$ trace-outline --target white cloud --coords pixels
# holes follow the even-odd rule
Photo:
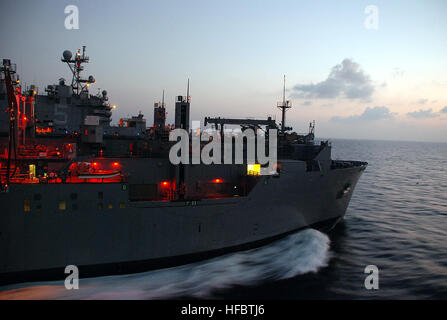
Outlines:
[[[364,73],[359,64],[356,63],[350,59],[344,59],[341,64],[339,64],[333,67],[327,79],[317,83],[295,85],[292,90],[292,96],[299,98],[331,98],[344,97],[348,99],[356,99],[369,100],[374,92],[375,88],[371,81],[370,76]]]
[[[439,116],[439,115],[433,112],[432,108],[424,110],[422,109],[421,109],[418,111],[412,112],[408,112],[407,115],[413,118],[419,119],[434,118]]]
[[[363,113],[358,115],[354,115],[345,117],[341,117],[337,116],[332,118],[333,121],[374,121],[379,120],[390,119],[394,118],[395,113],[390,112],[389,108],[385,106],[377,106],[373,107],[367,107]]]

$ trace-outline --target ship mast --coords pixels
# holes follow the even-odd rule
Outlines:
[[[89,62],[89,58],[85,53],[86,46],[82,46],[82,55],[79,48],[73,60],[72,57],[72,52],[66,49],[63,53],[63,57],[60,61],[67,63],[72,73],[72,81],[71,86],[74,94],[79,94],[84,91],[88,93],[88,87],[91,83],[95,83],[96,81],[92,75],[89,76],[88,79],[83,79],[81,76],[81,72],[85,69],[81,64]]]
[[[291,101],[287,100],[286,101],[285,94],[286,89],[285,84],[285,80],[286,76],[284,75],[283,94],[283,100],[282,102],[278,102],[277,107],[282,111],[282,115],[281,130],[283,132],[293,129],[290,127],[286,127],[285,124],[285,117],[286,111],[292,107]]]
[[[15,85],[19,82],[13,79],[16,72],[16,68],[15,64],[11,64],[10,59],[3,59],[3,64],[1,70],[4,74],[4,81],[6,89],[7,95],[8,109],[10,118],[9,121],[9,139],[8,150],[7,163],[6,182],[6,186],[8,186],[10,181],[11,161],[12,153],[12,149],[14,149],[14,161],[17,157],[16,151],[17,127],[16,129],[17,122],[18,108],[19,108],[17,99]],[[14,171],[17,165],[14,162]]]

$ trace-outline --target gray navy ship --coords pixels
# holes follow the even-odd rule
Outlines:
[[[3,58],[0,82],[0,284],[63,279],[66,265],[78,265],[80,277],[86,277],[139,272],[189,263],[235,251],[258,247],[305,228],[329,230],[344,217],[357,182],[367,166],[367,162],[332,160],[330,142],[314,142],[314,123],[310,123],[308,134],[297,134],[285,125],[285,115],[292,105],[284,96],[277,106],[283,112],[280,125],[270,117],[265,119],[236,119],[206,117],[203,122],[224,134],[227,127],[235,126],[242,131],[249,129],[266,134],[270,128],[278,131],[277,162],[273,173],[266,175],[260,174],[260,164],[246,162],[239,164],[171,164],[168,151],[175,142],[169,140],[170,132],[179,127],[191,134],[189,84],[187,95],[175,97],[175,125],[166,124],[166,104],[164,100],[154,104],[153,126],[148,126],[143,114],[120,119],[117,125],[111,125],[113,107],[105,90],[95,95],[89,92],[89,86],[95,82],[93,75],[83,79],[84,64],[90,61],[84,47],[74,53],[65,50],[61,61],[70,67],[72,79],[68,82],[62,78],[54,85],[48,85],[42,94],[33,86],[22,86],[16,72],[16,65]]]

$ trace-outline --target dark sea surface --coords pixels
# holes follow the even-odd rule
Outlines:
[[[259,249],[231,254],[195,264],[131,275],[81,279],[79,290],[66,290],[62,281],[22,284],[0,288],[0,299],[17,298],[46,299],[170,299],[197,298],[232,299],[447,299],[447,144],[435,143],[341,140],[332,140],[334,159],[367,161],[369,165],[357,185],[344,221],[340,223],[327,235],[312,229],[302,231]],[[363,284],[367,275],[364,271],[367,265],[376,265],[379,270],[379,290],[367,290]]]

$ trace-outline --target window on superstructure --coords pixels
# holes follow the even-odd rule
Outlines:
[[[25,212],[29,212],[31,209],[30,201],[29,199],[25,199],[24,202],[24,210]]]
[[[64,211],[66,210],[66,202],[65,200],[61,200],[60,202],[59,200],[59,204],[58,206],[59,210]]]

